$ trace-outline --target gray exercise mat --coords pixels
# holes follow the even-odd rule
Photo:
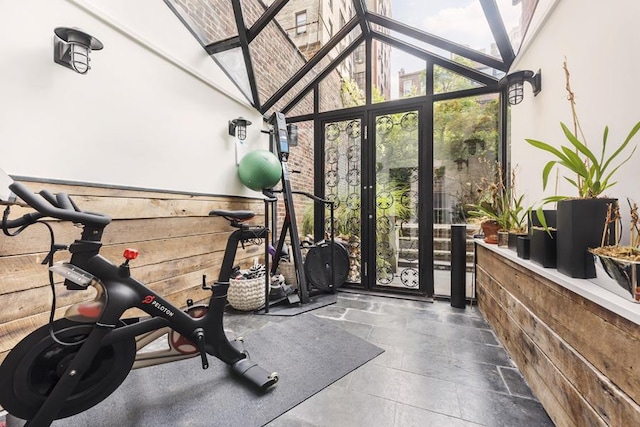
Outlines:
[[[269,307],[269,312],[265,313],[264,309],[260,310],[257,314],[263,314],[275,316],[294,316],[333,304],[337,303],[337,294],[333,293],[334,294],[321,294],[311,297],[307,304],[299,304],[299,303],[288,305],[284,302],[282,304]]]
[[[304,314],[283,322],[269,324],[263,328],[245,335],[245,345],[252,359],[269,371],[278,371],[280,379],[275,388],[263,394],[253,391],[250,386],[233,377],[226,365],[210,356],[210,369],[202,371],[199,357],[174,363],[132,371],[121,387],[100,404],[81,414],[54,422],[53,426],[77,427],[118,426],[134,427],[167,425],[176,426],[238,426],[247,427],[264,425],[383,352],[380,348],[335,326],[331,322],[309,314]]]

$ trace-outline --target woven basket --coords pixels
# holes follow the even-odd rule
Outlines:
[[[295,265],[293,262],[282,262],[278,264],[278,272],[284,276],[286,284],[293,287],[297,287],[297,278],[296,274]]]
[[[252,311],[261,308],[265,303],[265,276],[251,279],[230,279],[229,283],[230,283],[227,294],[227,299],[230,305],[235,309],[243,311]]]

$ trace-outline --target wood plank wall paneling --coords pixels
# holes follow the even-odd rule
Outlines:
[[[595,426],[640,425],[640,377],[636,362],[640,353],[640,327],[602,307],[480,245],[476,245],[476,282],[479,306],[551,417],[557,425]]]
[[[177,306],[185,307],[188,298],[196,302],[207,301],[211,292],[201,290],[202,275],[206,274],[209,284],[217,278],[228,236],[233,229],[225,219],[208,216],[212,209],[252,210],[257,213],[253,223],[264,224],[264,202],[256,199],[195,195],[93,186],[71,185],[31,182],[23,182],[35,192],[45,188],[53,193],[64,192],[70,194],[80,209],[108,214],[114,220],[105,229],[101,254],[116,263],[121,263],[123,250],[128,247],[138,249],[141,255],[131,263],[133,275]],[[49,249],[49,233],[44,226],[37,224],[26,229],[17,237],[0,236],[0,363],[12,347],[30,332],[47,323],[51,301],[51,294],[46,266],[40,265]],[[94,291],[69,291],[57,280],[56,285],[57,305],[56,318],[61,317],[70,305],[92,298]],[[69,223],[49,220],[56,237],[56,243],[69,244],[80,235],[80,229]],[[247,268],[257,256],[263,262],[264,246],[247,245],[238,249],[236,263]],[[11,218],[24,214],[29,208],[12,207]],[[70,258],[67,251],[56,253],[55,261],[62,261]],[[142,315],[135,308],[125,314]]]

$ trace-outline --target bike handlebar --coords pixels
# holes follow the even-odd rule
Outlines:
[[[28,213],[19,218],[5,221],[7,228],[14,228],[33,223],[45,216],[90,226],[104,227],[111,222],[111,218],[105,215],[98,213],[80,211],[78,207],[66,193],[57,193],[55,196],[46,190],[44,190],[37,194],[30,191],[24,184],[18,182],[14,182],[8,187],[27,204],[38,212]]]

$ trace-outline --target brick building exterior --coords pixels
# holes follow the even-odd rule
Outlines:
[[[402,98],[416,94],[426,94],[426,72],[422,70],[413,72],[406,72],[403,67],[398,73],[399,80],[398,97]]]
[[[292,1],[288,6],[279,13],[277,19],[269,24],[249,45],[258,89],[260,102],[267,100],[297,71],[304,66],[311,51],[310,43],[303,54],[287,35],[285,16],[291,15],[292,21],[295,17],[296,1]],[[204,44],[220,41],[237,35],[232,9],[229,2],[210,2],[202,0],[177,0],[188,16],[203,32],[199,37]],[[292,189],[314,193],[314,122],[302,122],[297,125],[299,129],[299,146],[291,148],[289,164],[291,171],[300,172],[291,174]],[[322,106],[333,110],[343,108],[340,95],[341,87],[341,73],[336,69],[323,82],[323,89],[320,94]],[[246,26],[249,27],[267,10],[268,4],[260,0],[244,0],[242,5]],[[312,78],[309,74],[295,84],[292,90],[276,103],[270,112],[282,110]],[[316,30],[318,37],[322,36],[324,41],[328,40],[327,20],[332,18],[323,18],[321,25],[312,25],[311,20],[320,21],[317,15],[309,14],[307,28],[309,39],[313,38]],[[313,96],[306,96],[287,114],[288,118],[313,112]],[[309,200],[301,196],[295,196],[296,209],[300,218]],[[318,66],[323,70],[332,58],[326,56]],[[273,57],[288,57],[289,61],[274,61]],[[335,4],[343,5],[346,2],[334,0]],[[345,10],[336,8],[335,12],[339,13]],[[280,208],[279,213],[283,216],[284,209]],[[326,8],[330,3],[326,0]],[[318,3],[316,0],[308,3]]]
[[[311,57],[335,35],[354,15],[352,3],[344,0],[290,0],[277,16],[277,20],[295,44],[307,59]],[[390,76],[390,61],[391,47],[374,39],[372,45],[372,84],[387,100],[391,99],[390,94],[391,81]],[[355,80],[361,90],[365,90],[365,48],[364,44],[355,50],[354,54],[347,58],[340,66],[338,71],[343,77]],[[367,9],[384,16],[391,16],[391,5],[390,0],[366,0]],[[358,28],[340,43],[341,48],[351,42],[360,29]],[[390,33],[386,28],[376,27],[379,32]],[[331,52],[328,57],[333,60]],[[325,112],[327,107],[323,105]],[[267,4],[273,3],[269,0]]]

